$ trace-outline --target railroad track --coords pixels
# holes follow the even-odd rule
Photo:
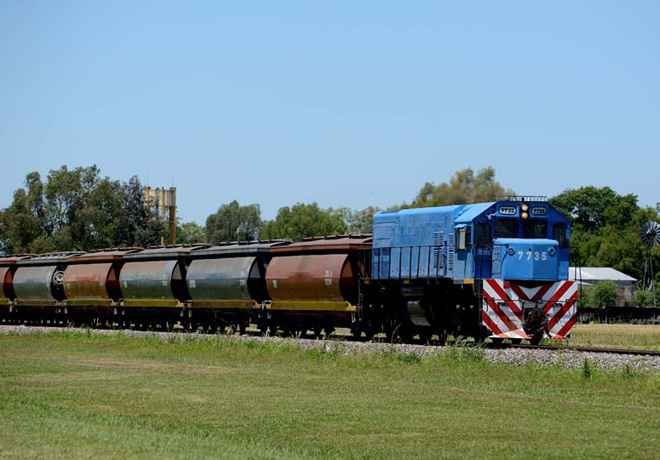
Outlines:
[[[487,342],[480,345],[489,349],[533,349],[559,351],[570,351],[625,355],[650,356],[660,356],[660,351],[656,350],[601,347],[573,346],[569,345],[541,345],[502,343],[495,344],[491,342]],[[332,337],[346,341],[353,342],[368,342],[364,337],[357,338],[353,336],[346,330],[339,329],[334,332]],[[432,340],[424,343],[418,340],[413,340],[410,345],[437,347],[442,345],[436,340]],[[60,325],[25,325],[21,327],[38,329],[59,328],[64,327]],[[262,336],[260,331],[251,327],[242,334],[250,336]],[[450,340],[447,344],[458,346],[476,346],[475,342],[455,342]],[[181,329],[176,331],[150,331],[153,332],[167,332],[177,334],[191,334]],[[384,343],[388,341],[383,337],[376,337],[370,341],[376,343]],[[290,338],[311,339],[319,339],[309,334],[303,336]],[[69,330],[86,330],[89,328],[66,327]],[[121,329],[92,328],[102,330],[112,330],[121,331]],[[3,322],[0,326],[19,326],[4,323]],[[195,334],[204,335],[215,335],[196,332]],[[140,332],[150,332],[147,331],[135,329]],[[286,337],[282,335],[277,335],[280,337]]]

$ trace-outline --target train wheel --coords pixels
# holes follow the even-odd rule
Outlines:
[[[529,339],[529,341],[531,345],[539,345],[543,337],[543,334],[538,334]]]
[[[410,330],[400,321],[396,319],[391,319],[385,322],[385,334],[388,342],[393,343],[409,343],[412,338],[412,334]]]
[[[522,339],[511,339],[511,343],[514,344],[520,344],[522,341]]]
[[[376,333],[376,332],[373,326],[368,326],[363,330],[366,340],[367,341],[371,341]]]
[[[424,332],[419,332],[419,338],[421,343],[423,344],[427,344],[430,340],[432,336],[432,333],[429,331],[422,331]]]

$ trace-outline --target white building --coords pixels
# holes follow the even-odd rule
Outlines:
[[[577,281],[582,286],[595,286],[598,282],[607,280],[615,283],[619,289],[619,306],[625,306],[629,304],[636,292],[638,280],[612,268],[608,267],[569,267],[569,279]]]

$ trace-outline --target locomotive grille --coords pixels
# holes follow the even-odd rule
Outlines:
[[[434,232],[433,262],[433,268],[436,270],[440,269],[444,269],[444,259],[442,253],[444,242],[444,232],[440,231],[438,232]]]
[[[447,262],[448,270],[453,270],[453,266],[454,244],[454,234],[450,232],[448,239],[448,245]]]

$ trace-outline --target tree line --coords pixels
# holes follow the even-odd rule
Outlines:
[[[51,170],[44,181],[36,171],[28,174],[22,187],[15,191],[11,205],[0,211],[0,253],[39,253],[58,250],[88,250],[106,247],[156,245],[167,231],[167,225],[145,208],[143,187],[136,176],[124,182],[102,177],[97,166],[70,169],[64,166],[57,170]],[[647,251],[640,241],[640,228],[646,221],[660,220],[658,209],[640,207],[634,194],[621,195],[608,187],[585,186],[577,189],[566,190],[548,201],[569,217],[572,224],[572,266],[609,266],[641,280]],[[373,205],[357,211],[349,208],[322,208],[316,203],[298,203],[280,208],[273,220],[263,220],[259,204],[241,205],[236,199],[222,205],[207,218],[204,227],[194,222],[179,223],[176,229],[176,243],[208,242],[214,244],[224,241],[289,238],[298,241],[306,237],[350,233],[369,233],[372,229],[372,215],[381,210]],[[424,184],[411,202],[390,206],[387,210],[493,201],[502,196],[516,194],[496,181],[494,168],[488,167],[475,172],[470,168],[458,171],[446,182]],[[651,251],[655,267],[660,267],[660,246]]]
[[[136,176],[124,182],[100,176],[100,171],[96,166],[80,167],[70,170],[65,165],[57,170],[51,170],[44,181],[38,172],[28,173],[23,186],[14,192],[11,206],[0,211],[0,251],[4,253],[40,253],[56,251],[83,250],[122,246],[143,246],[155,244],[159,241],[162,224],[156,216],[151,216],[145,207],[143,186]]]

